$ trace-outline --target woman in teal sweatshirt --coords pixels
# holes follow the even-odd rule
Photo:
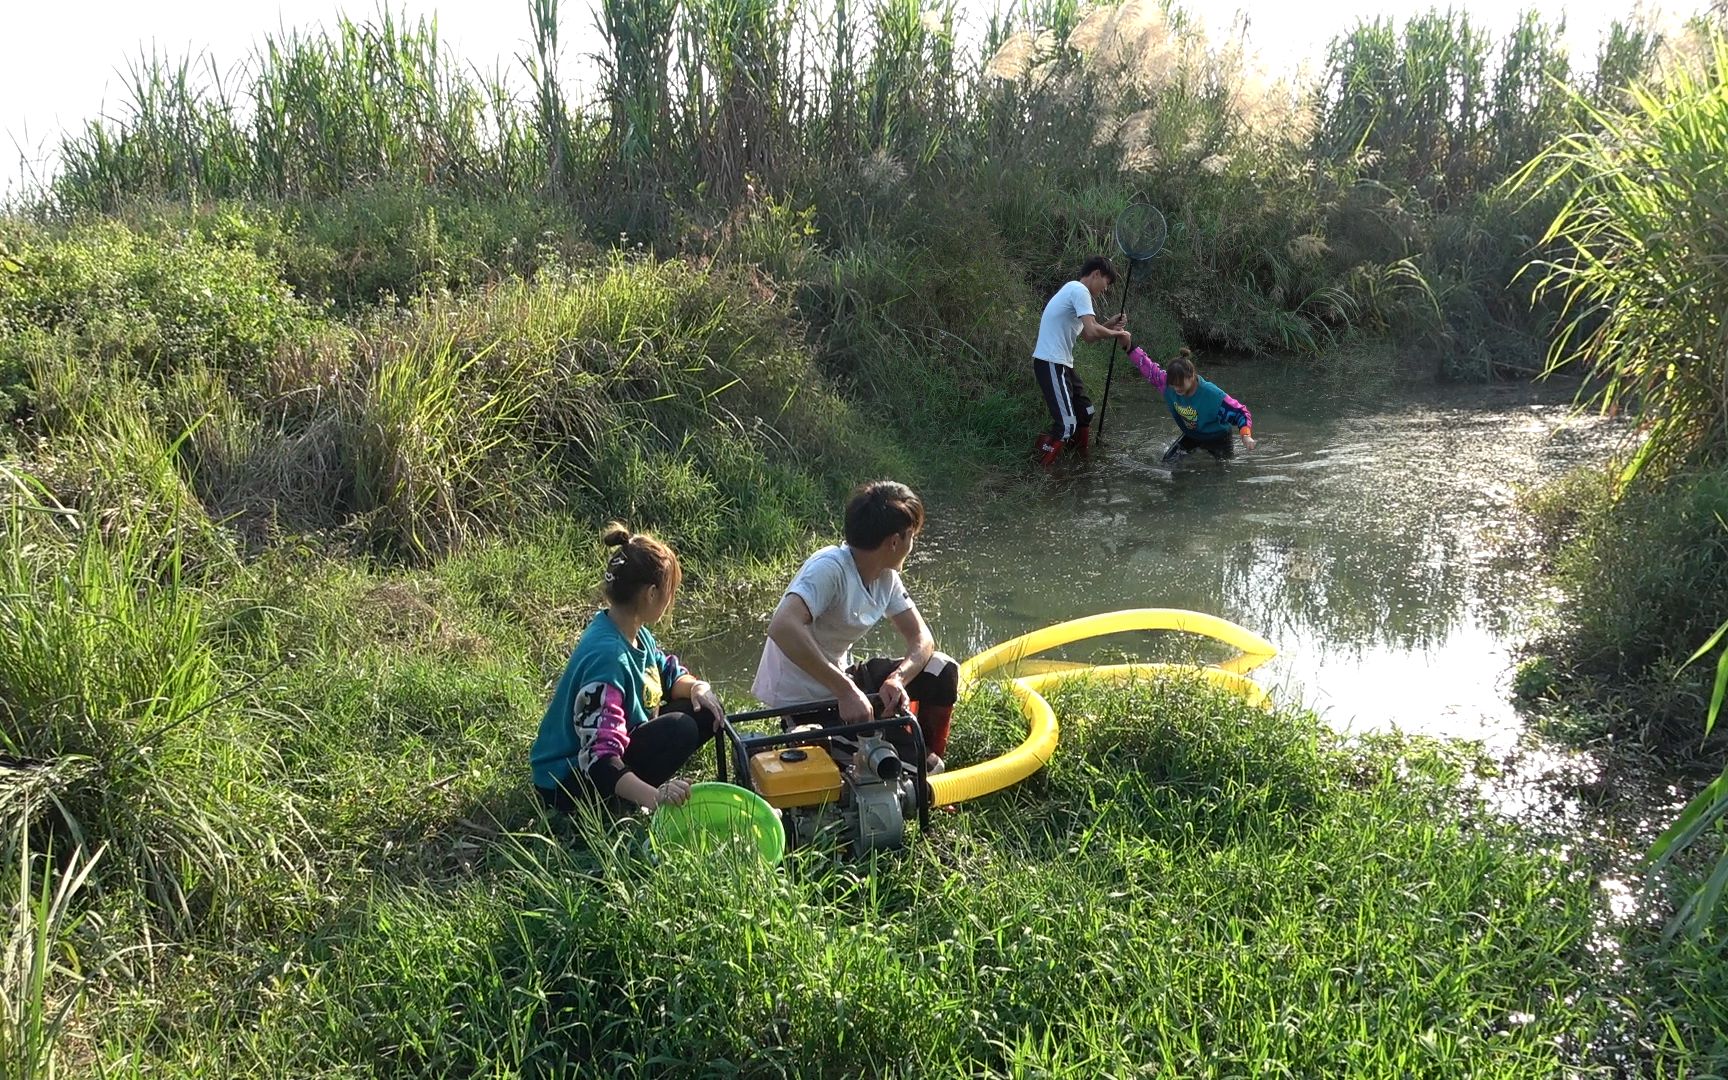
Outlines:
[[[596,614],[577,643],[545,713],[531,751],[532,780],[544,804],[568,813],[582,800],[601,800],[618,809],[636,805],[651,811],[666,803],[682,804],[688,796],[691,784],[676,774],[717,730],[723,713],[710,685],[690,674],[675,658],[663,652],[648,627],[669,611],[681,580],[681,566],[669,547],[647,534],[634,534],[615,522],[604,531],[603,542],[616,550],[608,557],[603,577],[607,607]]]

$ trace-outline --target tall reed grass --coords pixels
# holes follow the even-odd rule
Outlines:
[[[1630,410],[1648,435],[1624,472],[1628,481],[1644,470],[1667,474],[1693,464],[1721,462],[1728,453],[1728,351],[1723,350],[1720,318],[1728,293],[1722,270],[1728,190],[1717,181],[1728,145],[1728,45],[1715,33],[1700,64],[1675,66],[1659,87],[1633,87],[1625,110],[1592,109],[1595,130],[1560,139],[1518,175],[1528,192],[1563,191],[1566,197],[1545,238],[1560,249],[1558,256],[1533,268],[1537,290],[1564,297],[1565,321],[1549,355],[1552,368],[1574,363],[1589,367],[1599,386],[1596,399],[1605,411]]]
[[[1572,68],[1552,26],[1528,17],[1498,46],[1466,16],[1448,12],[1362,25],[1335,41],[1318,93],[1260,76],[1233,42],[1211,43],[1182,12],[1147,0],[1082,8],[1072,3],[1027,4],[994,18],[980,38],[962,34],[955,7],[902,1],[802,5],[770,0],[668,0],[600,5],[599,81],[591,90],[571,90],[561,73],[560,30],[571,14],[554,0],[535,0],[524,95],[502,73],[483,78],[457,67],[430,22],[341,20],[328,35],[281,34],[218,80],[215,65],[146,58],[136,67],[128,112],[69,139],[53,202],[63,211],[118,208],[140,198],[353,199],[355,189],[432,189],[479,201],[537,193],[573,211],[560,225],[609,246],[623,233],[663,252],[714,249],[713,241],[769,198],[816,210],[822,247],[838,254],[889,233],[913,239],[921,203],[973,205],[984,211],[1037,290],[1107,244],[1107,222],[1136,191],[1165,206],[1177,228],[1151,284],[1191,337],[1234,349],[1316,351],[1342,334],[1378,331],[1419,311],[1377,320],[1361,311],[1407,300],[1402,290],[1361,291],[1400,264],[1425,276],[1430,296],[1450,298],[1434,347],[1455,354],[1493,336],[1487,369],[1529,348],[1530,312],[1503,297],[1524,236],[1541,227],[1482,197],[1531,152],[1580,120],[1566,86],[1613,94],[1654,55],[1651,34],[1616,25],[1592,77]],[[1445,244],[1450,214],[1498,242],[1478,251]],[[463,275],[422,266],[418,283],[463,283]],[[376,245],[348,241],[341,262],[365,262]],[[1361,180],[1385,186],[1383,198],[1364,198]],[[1292,258],[1293,242],[1319,257]]]
[[[463,71],[440,42],[435,21],[423,19],[411,24],[385,8],[366,24],[340,17],[331,33],[284,32],[270,36],[240,67],[223,74],[212,57],[201,62],[209,76],[200,80],[194,63],[153,54],[141,56],[129,70],[127,115],[117,122],[95,121],[65,142],[56,190],[67,205],[112,210],[142,195],[198,199],[239,196],[291,198],[333,195],[356,183],[411,177],[436,184],[485,186],[508,191],[532,187],[534,177],[511,167],[529,164],[519,146],[493,137],[506,131],[520,141],[525,130],[514,95]]]
[[[1720,713],[1728,665],[1713,680],[1692,665],[1722,643],[1722,633],[1709,634],[1728,602],[1728,536],[1724,465],[1728,458],[1728,350],[1724,350],[1720,315],[1728,299],[1728,280],[1723,274],[1728,208],[1719,179],[1728,143],[1728,45],[1718,28],[1704,31],[1696,54],[1674,51],[1658,77],[1594,102],[1575,96],[1573,107],[1589,117],[1588,129],[1558,138],[1511,181],[1530,198],[1553,198],[1560,204],[1545,237],[1554,254],[1528,268],[1537,291],[1560,299],[1562,319],[1549,354],[1549,371],[1577,364],[1592,376],[1583,393],[1605,412],[1625,412],[1637,423],[1638,439],[1615,474],[1598,483],[1599,492],[1559,565],[1571,597],[1569,625],[1554,636],[1571,673],[1604,686],[1600,709],[1625,714],[1620,722],[1676,756],[1696,756],[1699,714],[1706,740]],[[1723,777],[1701,790],[1651,850],[1663,864],[1707,833],[1728,809]],[[1714,925],[1728,878],[1728,858],[1718,858],[1670,923],[1700,933]],[[1611,40],[1607,49],[1621,57],[1648,53],[1649,40],[1632,36]]]

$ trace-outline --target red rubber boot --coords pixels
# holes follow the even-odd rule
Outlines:
[[[949,738],[953,705],[934,705],[922,703],[918,713],[918,720],[928,754],[927,767],[930,772],[935,773],[943,771]]]
[[[1071,445],[1083,459],[1089,459],[1090,453],[1090,426],[1083,426],[1078,428]]]
[[[1034,447],[1034,454],[1037,458],[1040,465],[1049,466],[1053,464],[1063,448],[1064,444],[1061,440],[1055,439],[1047,433],[1043,433],[1039,437]]]

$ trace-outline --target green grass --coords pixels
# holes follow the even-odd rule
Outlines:
[[[857,867],[798,852],[780,872],[638,856],[639,828],[584,832],[581,846],[545,833],[517,806],[509,831],[454,874],[383,874],[346,894],[339,917],[285,946],[238,998],[193,996],[189,1011],[132,1003],[93,1035],[104,1060],[141,1073],[154,1060],[201,1061],[206,1072],[267,1066],[272,1075],[541,1075],[579,1069],[605,1073],[1123,1075],[1151,1065],[1187,1076],[1273,1069],[1301,1075],[1550,1075],[1578,1057],[1607,1016],[1613,985],[1587,945],[1595,920],[1589,882],[1457,794],[1462,757],[1422,744],[1339,747],[1311,715],[1252,711],[1197,684],[1069,688],[1054,698],[1068,732],[1053,768],[1020,788],[946,814],[909,852]],[[961,709],[962,758],[986,753],[1018,724],[1003,694],[987,690]]]
[[[1550,732],[1582,744],[1622,738],[1679,764],[1717,753],[1721,737],[1706,741],[1704,721],[1712,696],[1713,663],[1686,663],[1720,624],[1728,601],[1728,474],[1718,465],[1669,475],[1660,485],[1647,476],[1629,487],[1618,483],[1619,463],[1579,471],[1521,498],[1520,510],[1531,527],[1527,542],[1560,598],[1553,613],[1539,626],[1518,690],[1545,702],[1539,710]]]

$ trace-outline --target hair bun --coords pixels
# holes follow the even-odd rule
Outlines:
[[[1185,346],[1180,348],[1177,355],[1184,358],[1192,356],[1192,350]]]
[[[603,544],[609,547],[621,547],[627,544],[631,536],[630,530],[619,522],[611,522],[604,529],[601,537]]]

